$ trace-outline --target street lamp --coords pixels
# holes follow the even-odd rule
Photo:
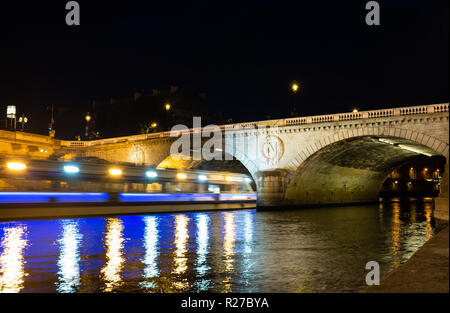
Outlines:
[[[171,104],[168,102],[166,102],[164,106],[164,107],[166,111],[165,120],[165,124],[167,124],[163,127],[165,128],[165,127],[169,128],[170,125],[168,124],[170,123],[169,112],[171,109]]]
[[[355,107],[352,112],[355,113],[359,112],[358,111],[357,107],[356,109]]]
[[[24,130],[24,123],[25,125],[28,121],[28,118],[24,116],[24,115],[23,113],[21,117],[19,117],[19,123],[22,123],[21,131],[23,132]]]
[[[298,115],[296,108],[296,95],[300,88],[300,84],[296,81],[295,81],[291,83],[291,90],[293,93],[294,100],[293,109],[291,113],[292,116]]]
[[[88,137],[89,123],[91,121],[91,117],[89,113],[90,112],[88,112],[85,117],[86,122],[85,131],[85,135],[86,139]]]
[[[151,128],[156,128],[157,127],[157,123],[155,122],[154,121],[151,125]]]

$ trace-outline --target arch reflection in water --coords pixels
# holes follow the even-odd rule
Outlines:
[[[1,242],[1,246],[3,250],[2,254],[0,256],[0,292],[9,293],[16,293],[23,289],[24,285],[24,278],[25,274],[24,269],[24,258],[23,251],[27,244],[27,240],[24,238],[27,230],[25,226],[17,226],[13,227],[4,228],[4,236]]]
[[[196,269],[199,280],[197,283],[197,291],[204,291],[208,289],[210,285],[210,280],[203,278],[211,268],[207,265],[207,258],[209,247],[209,223],[210,219],[208,215],[202,213],[197,215],[196,222],[197,220],[197,254]]]
[[[182,214],[175,215],[175,239],[174,243],[176,248],[175,253],[175,257],[174,261],[175,263],[173,273],[180,275],[185,273],[187,269],[187,259],[186,255],[187,251],[187,244],[189,236],[188,231],[188,227],[189,219],[186,215]],[[174,283],[175,287],[182,289],[187,288],[189,284],[185,278]]]
[[[224,213],[224,218],[225,222],[224,227],[224,240],[223,244],[224,254],[225,272],[227,275],[223,281],[224,285],[223,292],[231,292],[231,278],[232,280],[231,274],[234,269],[234,253],[235,239],[236,237],[235,232],[235,228],[234,219],[235,213],[226,212],[228,213]]]
[[[124,260],[122,253],[124,239],[123,238],[123,224],[121,220],[117,218],[108,218],[106,237],[105,235],[106,257],[107,261],[101,272],[105,281],[105,286],[104,291],[108,292],[120,286],[122,283],[120,274],[123,266]]]
[[[82,237],[83,236],[79,233],[77,221],[72,220],[62,220],[62,235],[58,242],[61,250],[58,261],[58,267],[59,269],[58,274],[59,282],[56,283],[57,287],[57,291],[64,293],[76,292],[77,288],[80,284],[80,268],[79,264],[80,260],[79,249]]]
[[[148,281],[153,278],[158,277],[159,273],[158,265],[157,263],[159,254],[158,249],[159,234],[158,233],[159,218],[155,216],[145,216],[143,219],[145,224],[144,241],[145,252],[145,256],[143,262],[145,264],[144,273],[144,277],[146,280],[139,285],[145,288],[155,288],[158,286],[152,281]]]

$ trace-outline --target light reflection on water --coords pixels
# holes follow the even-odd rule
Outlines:
[[[234,256],[235,236],[235,232],[234,227],[235,229],[234,218],[234,213],[225,212],[224,215],[225,224],[224,225],[224,239],[223,244],[224,256],[225,270],[226,276],[223,282],[223,288],[222,292],[231,292],[232,273],[234,269],[233,262],[234,264]]]
[[[180,275],[185,273],[188,268],[187,264],[188,260],[187,255],[186,257],[187,250],[186,246],[189,238],[188,231],[188,225],[189,219],[186,215],[182,214],[175,215],[175,241],[174,243],[176,247],[175,253],[174,264],[175,262],[173,273]],[[190,285],[186,278],[180,276],[180,280],[174,282],[175,287],[182,290],[186,289]]]
[[[58,273],[59,281],[56,285],[59,292],[64,293],[76,292],[77,288],[80,284],[80,270],[79,261],[80,263],[79,247],[83,236],[79,233],[77,220],[62,220],[62,235],[58,242],[60,246],[60,255],[58,261],[58,265],[59,269]]]
[[[210,281],[207,279],[205,279],[206,273],[212,268],[208,265],[207,261],[209,246],[209,218],[208,214],[201,213],[198,214],[196,219],[197,225],[197,252],[196,269],[199,280],[197,282],[198,287],[196,291],[206,291],[210,285]]]
[[[358,291],[364,289],[365,263],[374,259],[380,263],[382,275],[397,267],[406,260],[435,233],[431,204],[394,204],[390,205],[332,208],[274,212],[258,212],[251,210],[216,212],[160,214],[136,216],[98,217],[67,219],[30,220],[17,222],[0,222],[0,292],[206,292],[315,292]]]
[[[124,240],[122,236],[123,226],[123,222],[118,218],[108,218],[107,227],[107,231],[105,236],[106,256],[106,262],[105,266],[101,270],[101,274],[103,274],[103,279],[105,280],[105,284],[104,291],[107,292],[112,291],[116,288],[120,286],[123,282],[120,275],[123,267],[124,259],[122,254],[123,242]]]
[[[396,202],[394,202],[392,208],[392,255],[396,257],[394,260],[393,267],[396,268],[400,265],[400,259],[397,257],[400,252],[401,246],[400,238],[401,232],[401,228],[402,224],[400,220],[400,204]]]
[[[145,235],[143,240],[145,249],[145,255],[143,261],[145,265],[143,277],[145,280],[140,284],[145,288],[157,288],[157,284],[150,279],[158,277],[159,271],[157,262],[159,253],[158,250],[158,243],[159,239],[158,230],[158,225],[159,221],[157,216],[144,216],[145,230]]]
[[[24,263],[23,250],[27,244],[27,240],[24,239],[26,232],[26,227],[18,225],[14,227],[6,227],[1,242],[1,246],[3,250],[0,256],[0,292],[11,293],[19,292],[23,287],[25,274],[24,269]]]

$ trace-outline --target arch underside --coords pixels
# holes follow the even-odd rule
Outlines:
[[[294,204],[298,205],[315,204],[359,203],[376,201],[381,187],[385,179],[392,170],[417,157],[436,158],[442,162],[443,157],[437,152],[430,148],[407,139],[384,136],[362,136],[342,140],[329,145],[321,149],[312,155],[300,165],[290,178],[286,190],[284,200],[285,204]]]
[[[209,160],[194,160],[191,156],[187,157],[187,156],[182,157],[181,155],[170,155],[163,160],[157,167],[159,169],[164,169],[169,168],[174,169],[197,170],[218,171],[247,174],[247,175],[251,176],[251,174],[241,161],[229,155],[225,159],[225,152],[217,153],[217,159]]]

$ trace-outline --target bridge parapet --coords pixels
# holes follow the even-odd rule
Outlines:
[[[300,117],[281,119],[262,121],[229,124],[217,125],[221,131],[233,131],[252,128],[274,126],[289,126],[310,124],[332,122],[390,117],[411,115],[426,114],[449,112],[449,103],[427,105],[395,108],[355,112],[330,114],[324,115]],[[109,144],[114,144],[124,142],[130,142],[146,140],[150,139],[167,138],[174,134],[178,136],[184,133],[188,133],[192,134],[199,133],[203,130],[207,130],[209,126],[201,128],[194,128],[176,131],[174,132],[168,131],[156,133],[144,134],[96,140],[88,141],[67,141],[61,140],[61,146],[70,147],[86,147]]]
[[[336,122],[340,121],[361,119],[376,118],[383,118],[387,117],[408,115],[425,114],[435,113],[448,112],[449,108],[449,103],[443,103],[441,104],[434,104],[430,105],[406,107],[387,109],[376,110],[356,112],[331,114],[325,115],[290,118],[284,119],[284,125],[297,125],[317,123],[328,122]]]
[[[144,134],[127,136],[111,138],[102,139],[89,141],[69,141],[61,140],[61,146],[68,147],[87,147],[99,145],[112,144],[127,142],[142,141],[142,140],[162,138],[170,137],[171,132],[160,132],[158,133]]]

